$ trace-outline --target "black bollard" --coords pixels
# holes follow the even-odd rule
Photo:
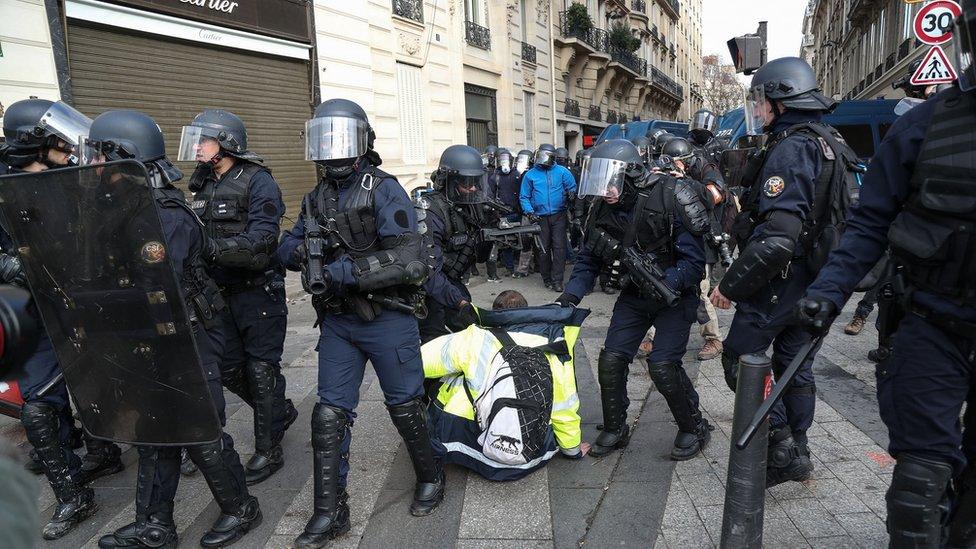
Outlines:
[[[753,438],[744,449],[738,449],[735,443],[746,430],[766,396],[767,383],[771,380],[771,360],[764,355],[744,355],[740,357],[730,449],[721,543],[722,549],[761,548],[762,544],[768,437],[768,421],[763,421]]]

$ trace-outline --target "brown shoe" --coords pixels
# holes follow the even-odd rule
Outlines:
[[[844,327],[844,332],[849,335],[855,335],[859,334],[862,330],[865,324],[866,320],[864,317],[855,314],[849,324]]]
[[[710,360],[719,356],[723,350],[723,346],[721,341],[713,339],[708,339],[696,357],[700,361]]]

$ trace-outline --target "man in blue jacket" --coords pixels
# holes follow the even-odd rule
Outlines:
[[[539,267],[546,287],[562,294],[566,255],[568,218],[567,213],[568,197],[576,193],[576,182],[569,170],[555,162],[555,148],[550,144],[542,144],[537,152],[534,167],[524,174],[520,191],[520,202],[524,214],[534,221],[538,222],[542,229],[541,238],[545,251],[539,251]]]

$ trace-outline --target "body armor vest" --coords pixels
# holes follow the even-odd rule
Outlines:
[[[676,260],[675,256],[673,226],[679,215],[675,198],[674,187],[676,180],[668,179],[638,192],[632,215],[627,215],[623,210],[597,198],[590,209],[586,222],[586,234],[583,246],[588,246],[599,230],[605,231],[624,246],[628,230],[633,223],[637,223],[633,244],[642,252],[655,254],[659,260],[662,270],[672,266]]]
[[[250,205],[250,192],[252,178],[260,172],[271,172],[266,167],[250,162],[243,162],[236,165],[218,182],[216,176],[211,169],[196,169],[188,186],[193,193],[192,209],[205,225],[210,236],[218,238],[226,238],[240,235],[246,230]]]
[[[476,252],[478,227],[466,219],[458,208],[450,204],[440,191],[423,196],[429,203],[429,209],[443,221],[445,225],[444,233],[445,241],[440,243],[443,256],[441,272],[450,279],[454,281],[460,281],[476,260]]]
[[[976,103],[971,94],[954,90],[945,95],[937,104],[910,182],[909,194],[903,209],[891,224],[888,235],[893,258],[901,267],[909,283],[914,287],[950,300],[960,305],[976,306],[976,177]]]
[[[205,261],[199,248],[196,254],[184,259],[182,271],[177,273],[181,284],[191,320],[198,320],[206,330],[216,325],[219,312],[224,308],[225,303],[215,282],[207,273]],[[200,230],[201,245],[206,238],[203,225],[192,209],[186,204],[185,197],[181,190],[171,187],[152,190],[160,208],[176,208],[184,210],[186,215],[191,217]]]

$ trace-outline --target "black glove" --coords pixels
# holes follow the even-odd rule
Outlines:
[[[26,289],[28,285],[21,261],[18,257],[7,254],[0,254],[0,282],[7,284],[11,284]]]
[[[605,230],[599,230],[594,233],[594,237],[589,245],[590,250],[592,254],[607,263],[613,262],[619,256],[620,250],[620,242],[612,237]]]
[[[618,260],[614,260],[609,269],[609,275],[607,283],[612,287],[623,288],[624,284],[624,277],[628,274],[626,267]]]
[[[838,314],[837,307],[830,300],[805,297],[798,301],[794,309],[794,314],[797,324],[815,336],[820,336],[826,334]]]
[[[539,215],[533,214],[527,214],[527,216],[530,222],[534,224],[538,224],[539,223],[541,219]]]
[[[291,255],[291,261],[295,264],[301,266],[305,264],[308,258],[307,255],[307,249],[306,244],[302,241],[293,251]]]
[[[478,322],[479,320],[476,309],[471,303],[466,302],[460,307],[455,319],[455,323],[466,328]]]
[[[567,293],[563,293],[554,301],[562,306],[578,306],[581,300],[580,298]]]

